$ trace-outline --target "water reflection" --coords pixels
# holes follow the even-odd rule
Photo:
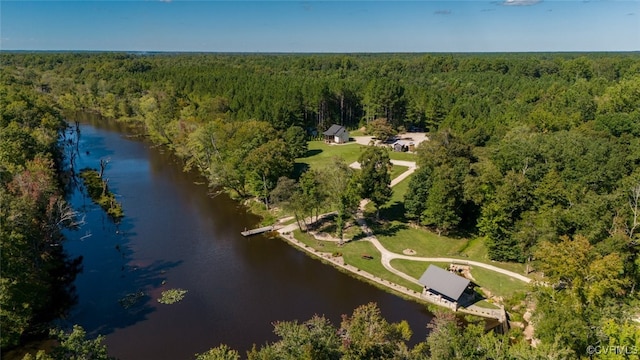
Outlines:
[[[258,219],[225,195],[209,198],[208,189],[196,175],[183,173],[182,164],[167,152],[123,135],[123,125],[88,117],[82,122],[77,167],[98,167],[100,158],[108,157],[110,162],[105,172],[109,185],[123,205],[125,216],[120,224],[114,224],[102,211],[77,190],[70,199],[77,209],[85,209],[87,225],[71,234],[66,246],[71,255],[83,255],[84,271],[76,279],[78,302],[65,322],[78,323],[92,333],[106,333],[111,355],[124,359],[173,359],[192,358],[194,353],[225,343],[243,353],[253,345],[275,340],[271,323],[276,320],[305,320],[322,313],[338,325],[341,315],[351,313],[355,307],[372,301],[378,303],[384,316],[390,321],[408,320],[414,332],[413,342],[424,340],[427,332],[426,326],[431,317],[423,306],[403,300],[352,278],[299,252],[278,239],[259,236],[248,239],[241,237],[239,231],[257,225]],[[156,300],[162,291],[171,288],[182,288],[189,291],[182,302],[172,305],[159,304]],[[135,306],[124,308],[118,300],[141,291],[146,295],[137,299]]]

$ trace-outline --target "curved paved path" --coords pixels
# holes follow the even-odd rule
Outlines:
[[[507,270],[488,264],[476,261],[451,258],[437,257],[419,257],[395,253],[386,249],[376,237],[366,223],[364,215],[364,210],[369,200],[364,199],[360,203],[356,216],[356,220],[365,235],[360,241],[367,241],[373,244],[380,253],[383,267],[394,274],[414,283],[419,284],[418,279],[396,269],[391,265],[391,261],[395,259],[403,259],[415,261],[459,263],[480,267],[505,275],[509,276],[527,283],[531,283],[532,279],[518,273]],[[392,164],[409,167],[409,169],[391,181],[391,186],[394,186],[409,176],[415,171],[417,167],[415,162],[395,160],[391,160]],[[297,222],[284,227],[279,230],[280,234],[291,232],[298,228]],[[349,165],[353,168],[359,168],[360,164],[357,161]],[[319,215],[322,218],[335,212]],[[308,222],[312,222],[310,218]],[[336,238],[335,241],[340,241]]]
[[[395,160],[389,160],[394,165],[408,167],[408,169],[397,177],[391,180],[390,186],[392,187],[396,185],[403,180],[410,176],[417,168],[416,162],[409,161]],[[349,166],[354,169],[360,169],[361,167],[360,163],[356,161],[350,164]]]
[[[433,262],[453,262],[462,263],[483,268],[503,274],[517,279],[527,283],[531,283],[532,279],[520,274],[488,264],[476,261],[450,258],[434,257],[418,257],[391,252],[385,248],[375,236],[372,231],[368,226],[364,217],[364,210],[369,200],[364,199],[360,203],[356,220],[366,236],[363,240],[371,242],[381,254],[381,261],[384,267],[391,272],[403,278],[418,284],[418,280],[396,269],[390,264],[391,260],[398,259],[404,259],[416,261]],[[392,187],[408,177],[418,168],[415,162],[395,160],[391,160],[392,164],[409,167],[409,169],[391,181]],[[356,162],[349,165],[354,168],[359,168],[360,164]]]
[[[372,231],[367,225],[363,215],[363,210],[369,200],[361,201],[356,220],[361,227],[366,236],[363,240],[371,242],[381,254],[381,260],[384,267],[395,274],[415,283],[418,283],[418,280],[392,267],[391,260],[398,259],[404,259],[416,261],[435,262],[453,262],[476,266],[500,273],[517,279],[527,283],[531,283],[532,279],[520,274],[507,270],[488,264],[476,261],[439,257],[419,257],[408,255],[400,254],[392,252],[385,248],[375,236]]]

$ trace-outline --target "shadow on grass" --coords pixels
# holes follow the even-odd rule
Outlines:
[[[394,221],[407,222],[407,220],[405,216],[405,212],[404,203],[399,201],[397,201],[392,204],[384,207],[380,209],[380,218],[390,221]]]
[[[308,163],[303,163],[295,162],[294,164],[294,168],[292,174],[292,178],[296,180],[300,180],[299,179],[303,173],[309,170],[310,166]]]
[[[331,223],[326,223],[321,226],[318,227],[317,231],[327,233],[329,234],[333,234],[337,232],[337,227],[335,223],[333,222]]]
[[[357,241],[366,237],[366,234],[363,232],[361,232],[353,236],[352,240],[350,241]]]
[[[371,227],[375,234],[384,236],[391,237],[397,234],[401,230],[407,229],[408,228],[407,224],[394,222],[384,222],[372,222]]]
[[[317,221],[312,215],[312,220],[307,225],[308,229],[314,231],[318,231],[323,232],[332,233],[336,231],[335,218],[336,214],[330,214],[323,218],[319,218]]]
[[[475,290],[472,290],[466,289],[460,298],[458,302],[460,306],[464,307],[468,307],[487,299],[486,298],[483,294],[482,294],[474,289]]]
[[[322,153],[323,150],[319,149],[310,149],[312,150],[307,150],[303,158],[306,158],[314,156],[319,154]]]

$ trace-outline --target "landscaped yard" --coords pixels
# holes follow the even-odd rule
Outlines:
[[[506,297],[510,297],[515,293],[519,291],[526,291],[528,284],[521,281],[493,271],[478,267],[471,266],[471,276],[475,279],[475,283],[488,290],[494,295]],[[431,264],[444,268],[448,268],[448,263],[444,262],[428,262],[399,259],[393,259],[391,264],[394,268],[418,279]]]
[[[405,249],[409,248],[416,251],[416,256],[423,257],[447,257],[456,258],[462,260],[473,260],[488,263],[512,271],[523,274],[525,269],[525,264],[495,262],[490,260],[482,238],[472,239],[473,240],[451,238],[444,236],[439,236],[429,231],[413,227],[399,221],[392,221],[383,225],[374,227],[377,237],[383,245],[392,252],[401,253]]]
[[[312,169],[320,169],[332,165],[336,157],[340,158],[347,164],[357,161],[362,151],[362,146],[355,143],[340,145],[333,145],[327,144],[323,141],[310,141],[308,144],[308,149],[307,156],[297,159],[295,163],[302,164],[307,164]]]
[[[382,219],[404,221],[404,197],[408,189],[409,183],[412,176],[411,174],[409,177],[392,187],[393,192],[391,198],[380,210],[380,215]],[[374,204],[370,202],[365,206],[365,215],[370,218],[375,218]]]
[[[391,198],[387,204],[388,205],[390,205],[396,202],[404,202],[404,197],[408,190],[408,189],[411,177],[412,179],[413,174],[411,175],[394,186],[393,187],[393,193]],[[403,169],[406,171],[407,167]],[[393,176],[392,179],[394,178]]]
[[[467,240],[449,238],[444,236],[439,236],[431,232],[425,230],[414,228],[405,223],[398,221],[391,221],[391,222],[376,226],[374,229],[378,238],[383,245],[392,252],[401,253],[405,249],[409,248],[416,251],[416,256],[425,257],[451,257],[459,255],[459,249],[465,246]]]
[[[342,253],[345,263],[356,267],[381,278],[406,287],[415,291],[421,291],[421,287],[402,278],[390,272],[383,267],[380,254],[371,243],[364,241],[356,241],[347,243],[340,247],[335,242],[323,241],[317,240],[307,233],[302,233],[299,229],[294,231],[295,238],[312,248],[322,252],[335,253],[339,252]],[[365,259],[361,255],[370,255],[373,259]]]
[[[403,152],[389,151],[389,155],[390,159],[394,160],[411,161],[416,161],[417,157],[415,153]]]
[[[404,273],[413,277],[419,279],[429,266],[430,265],[434,265],[445,269],[448,265],[448,263],[442,263],[417,261],[401,259],[395,259],[391,261],[391,266],[397,270],[404,272]]]
[[[296,161],[297,164],[306,164],[312,169],[320,169],[329,166],[334,163],[334,158],[341,158],[346,164],[350,164],[358,160],[358,158],[363,150],[364,146],[354,143],[339,145],[328,144],[323,141],[308,141],[308,151],[305,157],[298,158]],[[415,161],[416,157],[415,154],[389,151],[390,159],[398,160]],[[407,169],[406,167],[398,167],[398,170],[392,170],[392,179]],[[397,175],[393,176],[393,171],[397,171]]]
[[[373,207],[371,203],[367,205],[366,214],[370,219],[369,223],[380,242],[390,251],[401,254],[406,249],[414,249],[417,257],[445,257],[489,263],[502,268],[519,273],[524,273],[525,264],[492,262],[489,258],[483,238],[465,239],[440,236],[428,230],[411,226],[404,217],[404,197],[408,189],[411,176],[393,187],[393,194],[389,202],[382,207],[380,213],[382,220],[379,224],[372,221]],[[342,254],[346,262],[372,274],[420,292],[420,286],[410,282],[386,270],[380,262],[380,255],[373,245],[367,242],[352,241],[340,247],[335,242],[319,241],[307,234],[296,230],[295,234],[296,238],[311,247],[323,252]],[[364,146],[356,144],[338,145],[327,144],[322,141],[310,141],[308,155],[295,161],[300,169],[306,166],[312,169],[319,169],[333,165],[334,158],[339,158],[349,165],[358,159]],[[501,296],[510,296],[516,291],[526,289],[526,284],[510,277],[481,268],[473,268],[472,273],[478,284],[486,288],[494,294]],[[392,262],[392,266],[416,278],[420,277],[430,263],[397,259]],[[401,160],[415,160],[415,154],[389,152],[391,158]],[[345,240],[361,234],[359,227],[353,226],[345,232]],[[391,170],[392,179],[406,171],[407,167],[394,165]],[[335,234],[335,224],[330,220],[321,229],[331,235]],[[363,259],[362,254],[372,255],[373,259]],[[438,266],[446,267],[448,263],[433,263]]]
[[[494,295],[501,296],[507,298],[512,296],[519,291],[526,291],[528,287],[528,284],[503,274],[497,273],[487,269],[476,267],[472,267],[470,272],[476,283],[482,287],[486,288]]]
[[[392,167],[390,173],[390,179],[392,179],[392,180],[409,169],[408,167],[397,165],[392,165]],[[395,191],[395,186],[394,189]]]

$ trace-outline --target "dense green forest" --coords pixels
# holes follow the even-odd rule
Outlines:
[[[306,152],[306,141],[335,123],[355,129],[384,119],[394,130],[421,128],[431,133],[431,139],[417,148],[418,171],[413,175],[404,203],[406,217],[439,233],[482,237],[493,260],[528,262],[545,275],[546,285],[534,288],[536,336],[546,346],[558,346],[577,357],[584,356],[587,345],[610,343],[612,338],[637,347],[640,335],[632,320],[638,317],[640,268],[638,236],[640,193],[640,62],[639,54],[523,54],[237,55],[211,54],[24,53],[4,53],[0,56],[2,68],[2,144],[0,149],[2,192],[3,325],[18,313],[35,311],[31,306],[4,312],[19,303],[9,290],[14,282],[5,279],[6,248],[30,252],[24,257],[36,259],[45,245],[26,241],[34,225],[9,223],[10,211],[48,211],[42,196],[20,190],[26,175],[52,168],[54,145],[61,120],[53,105],[66,111],[96,111],[106,117],[143,123],[151,140],[167,145],[185,160],[186,167],[197,167],[214,186],[242,197],[255,196],[268,202],[284,176],[300,180],[298,193],[304,194],[306,178],[293,160]],[[347,215],[354,201],[344,198],[336,202]],[[19,263],[42,273],[43,263]]]
[[[21,77],[14,78],[2,71],[0,87],[0,251],[1,258],[0,305],[1,348],[6,349],[14,346],[27,337],[48,330],[48,321],[55,319],[72,299],[68,291],[81,260],[66,259],[63,251],[61,230],[66,227],[73,227],[76,220],[74,212],[65,201],[63,190],[62,154],[58,145],[59,135],[66,125],[52,98],[36,90],[33,83]]]

